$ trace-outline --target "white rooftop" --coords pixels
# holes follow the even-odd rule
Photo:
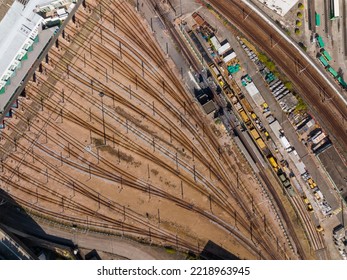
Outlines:
[[[253,82],[249,83],[245,86],[245,87],[248,92],[251,96],[251,97],[257,94],[258,92],[259,94],[259,91]]]
[[[33,12],[35,6],[41,3],[47,2],[47,0],[30,0],[25,7],[20,3],[16,1],[14,2],[3,19],[1,20],[0,25],[0,32],[1,36],[0,45],[0,78],[8,68],[17,55],[18,52],[29,38],[30,34],[35,30],[42,19],[39,15]]]
[[[227,63],[236,57],[236,53],[234,52],[233,52],[229,54],[223,58],[224,63]]]
[[[221,46],[218,50],[218,54],[221,55],[231,48],[230,44],[229,43],[225,43],[225,44]]]
[[[269,8],[273,10],[277,13],[282,16],[285,16],[292,7],[297,4],[298,0],[257,0],[264,4]]]
[[[276,137],[277,138],[279,139],[280,137],[280,131],[282,128],[278,121],[277,120],[275,121],[269,125]]]
[[[217,51],[221,46],[221,45],[217,38],[214,36],[210,38],[211,42]]]
[[[34,12],[35,7],[48,1],[46,0],[29,0],[25,6],[17,1],[13,3],[5,16],[0,23],[0,32],[1,36],[0,45],[0,113],[2,113],[12,100],[13,95],[21,83],[41,52],[44,48],[52,36],[54,31],[53,29],[42,30],[41,25],[43,18]]]

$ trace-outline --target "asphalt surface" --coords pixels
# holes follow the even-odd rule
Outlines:
[[[316,69],[306,62],[306,61],[295,47],[288,43],[274,29],[257,14],[239,0],[229,1],[223,1],[212,0],[208,1],[245,34],[249,38],[258,46],[264,50],[286,74],[294,84],[305,100],[309,105],[310,109],[317,115],[319,120],[332,137],[332,141],[336,143],[340,153],[347,157],[347,135],[346,124],[347,108],[344,103],[337,97],[334,89],[330,87],[327,81],[318,73]],[[244,14],[248,15],[247,18],[243,19]]]

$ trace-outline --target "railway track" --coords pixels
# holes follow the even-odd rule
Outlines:
[[[77,44],[81,52],[73,51],[66,42],[59,41],[63,48],[59,51],[52,49],[49,55],[54,68],[54,72],[48,65],[43,66],[49,77],[71,92],[71,96],[64,96],[64,103],[72,104],[78,113],[76,114],[62,104],[56,86],[42,75],[38,74],[38,80],[46,89],[34,84],[27,86],[33,102],[45,107],[44,113],[38,114],[29,106],[25,106],[26,112],[30,112],[46,125],[46,136],[50,143],[61,149],[66,148],[66,143],[70,143],[69,155],[83,163],[64,158],[49,147],[40,143],[11,124],[11,130],[22,136],[21,141],[26,141],[40,152],[32,153],[33,158],[48,169],[47,180],[54,180],[71,188],[72,177],[45,158],[53,159],[80,172],[118,183],[122,182],[132,188],[164,198],[213,222],[231,233],[255,255],[267,258],[288,258],[287,254],[281,246],[276,250],[274,243],[276,236],[275,232],[269,228],[264,232],[261,226],[263,222],[258,219],[263,215],[258,206],[250,206],[251,194],[241,179],[238,186],[234,183],[236,172],[235,167],[225,152],[220,152],[220,145],[210,128],[205,128],[199,109],[195,106],[186,106],[192,102],[192,97],[188,95],[175,74],[168,65],[163,55],[151,38],[146,29],[138,31],[130,26],[142,26],[138,18],[127,5],[120,5],[124,14],[133,21],[131,25],[117,21],[117,29],[126,34],[134,34],[134,45],[119,37],[116,40],[122,40],[122,56],[137,67],[130,68],[112,51],[104,46],[108,44],[113,51],[121,48],[111,41],[112,34],[107,27],[114,25],[113,16],[108,16],[106,12],[112,14],[111,9],[116,10],[115,1],[110,6],[101,5],[104,10],[100,17],[103,21],[102,25],[92,17],[82,16],[83,12],[76,14],[78,29],[68,25],[66,29],[73,39],[71,43]],[[207,210],[187,202],[154,186],[150,186],[111,162],[93,153],[85,153],[85,145],[64,131],[62,127],[52,122],[48,123],[46,119],[47,111],[58,118],[61,114],[65,120],[73,123],[102,137],[101,128],[104,122],[106,130],[106,138],[109,143],[113,143],[115,134],[121,141],[117,144],[153,162],[184,180],[191,187],[196,187],[196,181],[207,187],[199,190],[206,196],[213,199],[214,204],[223,209],[232,217],[237,209],[243,212],[235,218],[239,226],[237,230],[232,226]],[[172,133],[175,142],[188,150],[195,148],[193,157],[197,165],[211,171],[218,180],[217,184],[212,182],[200,170],[193,170],[185,158],[177,159],[173,148],[164,141],[156,144],[156,153],[152,155],[116,128],[115,122],[142,140],[146,147],[151,147],[152,136],[134,125],[129,125],[120,117],[115,114],[109,105],[101,103],[97,97],[85,93],[85,89],[104,92],[122,105],[145,116],[148,122],[162,130],[168,140]],[[89,28],[83,21],[92,23],[97,28],[88,30],[99,42],[92,45],[94,59],[84,63],[89,67],[100,73],[104,66],[117,71],[134,83],[171,114],[172,119],[159,109],[155,111],[156,116],[151,116],[151,104],[134,91],[131,102],[112,89],[116,84],[129,94],[129,89],[110,75],[105,82],[96,82],[92,84],[93,77],[85,73],[77,64],[83,64],[83,40],[79,41],[80,30]],[[96,201],[121,215],[122,207],[109,206],[110,201],[79,181],[73,188],[92,201]],[[34,183],[32,178],[18,172],[20,165],[14,168],[6,162],[5,167],[11,176],[3,178],[9,184],[13,184],[13,177],[18,176],[22,180],[47,192],[48,190]],[[101,111],[105,107],[106,120],[102,119],[100,115],[89,111],[77,102],[84,99]],[[161,242],[166,237],[176,241],[177,237],[165,231],[157,231],[151,224],[151,231],[156,232]],[[40,194],[40,199],[55,205],[61,205],[61,195],[54,199],[47,195]],[[5,135],[6,140],[21,150],[30,153],[21,142]],[[23,158],[13,157],[11,153],[12,160],[19,161],[25,168],[29,168],[38,173],[43,168],[35,169]],[[143,227],[147,226],[147,222],[139,213],[130,218]],[[82,213],[89,215],[96,210],[80,207],[74,203],[71,210],[75,208]],[[99,212],[97,218],[111,224],[116,222],[106,215]],[[42,128],[33,122],[29,129],[42,133]],[[161,95],[156,87],[161,86],[165,80],[165,97]],[[147,109],[138,108],[134,104],[134,99],[146,105]],[[18,109],[15,116],[23,122],[27,120]],[[143,69],[145,78],[136,73],[143,71],[139,61],[149,64]],[[69,51],[76,61],[72,64],[65,56]],[[173,166],[176,160],[184,171],[178,172]],[[81,115],[93,118],[93,123],[81,119]],[[146,57],[139,53],[137,49],[145,49]],[[47,130],[56,132],[58,139],[53,135],[47,134]],[[182,247],[193,247],[181,240]],[[163,158],[169,158],[172,164],[167,164]],[[66,79],[62,80],[60,73],[65,73]],[[174,120],[181,120],[181,128]],[[118,62],[115,66],[110,58]],[[31,191],[30,195],[35,197],[35,192]],[[252,221],[250,227],[248,221],[249,217]],[[142,42],[147,38],[148,45]],[[193,180],[192,172],[197,177]],[[99,162],[90,164],[91,160]],[[92,11],[98,12],[95,6]],[[46,90],[52,93],[49,97]],[[18,186],[10,185],[18,190]],[[147,227],[143,232],[149,232]],[[151,79],[150,85],[147,79]]]
[[[327,82],[323,79],[313,67],[306,65],[304,60],[298,55],[293,56],[298,53],[292,45],[286,43],[278,33],[273,30],[271,26],[262,19],[247,6],[239,0],[222,1],[210,0],[209,2],[229,20],[242,32],[269,55],[290,79],[294,82],[296,87],[302,96],[316,114],[322,124],[330,133],[340,152],[346,157],[347,137],[346,125],[347,117],[347,108],[335,96],[334,90],[328,86]],[[244,14],[248,15],[246,19],[242,19]]]
[[[251,10],[240,3],[240,1],[231,1],[236,5],[226,5],[226,2],[208,1],[220,11],[223,10],[222,14],[243,32],[248,36],[259,46],[269,53],[272,58],[282,66],[282,69],[287,73],[289,72],[290,77],[294,76],[297,84],[297,73],[295,72],[298,67],[298,64],[304,68],[303,63],[288,56],[283,56],[283,53],[274,51],[280,49],[286,53],[293,53],[289,51],[289,46],[285,44],[281,44],[281,38],[274,36],[272,31],[269,31],[269,26],[260,20],[255,21],[252,17],[253,13],[250,12]],[[298,202],[299,198],[296,197],[291,200],[294,208],[298,211],[303,223],[304,228],[310,242],[315,251],[324,248],[324,243],[320,235],[316,231],[313,225],[302,208],[302,203]],[[306,94],[312,94],[312,92],[309,88],[309,85],[300,81],[301,85],[297,85]],[[295,63],[294,67],[288,67],[288,64],[284,67],[281,62],[284,62],[287,58]],[[254,30],[254,26],[259,27],[259,34],[266,34],[266,39],[259,39],[260,37],[258,33]],[[247,14],[247,20],[240,21],[239,19],[242,18],[243,14]],[[271,34],[271,42],[269,42],[269,34]],[[268,48],[268,42],[271,45],[271,49]],[[344,113],[339,109],[343,117]],[[331,124],[335,121],[331,118]],[[276,42],[272,47],[272,42]],[[305,75],[308,73],[304,70]],[[248,20],[248,18],[252,18]]]

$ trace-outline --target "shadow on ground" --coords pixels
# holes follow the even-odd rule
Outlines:
[[[26,245],[31,250],[32,250],[37,257],[44,252],[45,254],[50,256],[50,258],[54,258],[56,249],[59,248],[60,250],[72,253],[72,248],[74,248],[74,243],[70,240],[47,234],[37,222],[29,215],[26,212],[13,198],[0,188],[0,225],[8,234],[13,235]],[[72,259],[73,254],[70,254]]]
[[[235,255],[221,247],[212,241],[208,241],[201,253],[200,256],[201,259],[210,260],[239,260],[239,258]]]

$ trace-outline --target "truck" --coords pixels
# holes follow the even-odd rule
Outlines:
[[[253,110],[248,101],[244,98],[242,99],[241,100],[242,105],[243,103],[244,108],[250,112],[254,111]]]
[[[317,144],[321,141],[326,137],[326,134],[324,133],[320,133],[320,134],[312,138],[312,142],[313,144]]]
[[[278,169],[278,165],[274,157],[273,158],[272,156],[268,158],[269,161],[271,165],[277,173]]]
[[[241,104],[238,102],[237,101],[234,105],[234,106],[237,111],[239,111],[243,110]]]
[[[290,148],[291,146],[288,140],[285,136],[283,136],[279,138],[280,141],[282,145],[286,150]]]
[[[280,178],[281,182],[283,182],[287,180],[286,176],[282,173],[283,174],[279,175],[279,180]]]
[[[244,110],[241,110],[240,113],[240,115],[245,124],[249,124],[250,123],[250,119],[249,118]]]
[[[271,124],[276,120],[272,114],[269,114],[266,118],[269,124]]]
[[[289,188],[291,185],[289,180],[287,179],[283,182],[282,183],[285,188]]]
[[[262,150],[266,148],[266,146],[264,142],[261,138],[258,138],[256,141],[259,148]]]
[[[259,138],[260,138],[260,136],[256,129],[254,128],[250,130],[250,132],[253,138],[256,140]]]

